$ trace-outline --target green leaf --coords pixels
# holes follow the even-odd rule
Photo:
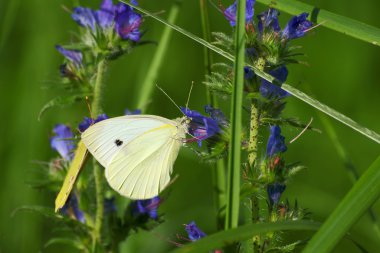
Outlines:
[[[373,203],[378,198],[380,194],[380,155],[354,185],[352,189],[350,190],[321,227],[319,231],[315,234],[307,245],[303,252],[304,253],[318,252],[319,253],[330,252],[351,227]]]
[[[59,96],[51,100],[43,106],[39,113],[38,118],[38,120],[40,120],[45,112],[49,109],[53,107],[63,107],[68,106],[77,102],[84,100],[86,96],[90,96],[90,94],[75,94],[73,95],[63,96]]]
[[[380,135],[373,131],[362,126],[351,119],[335,110],[311,97],[299,90],[287,84],[283,83],[282,88],[297,98],[306,103],[337,120],[358,132],[367,137],[380,144]],[[229,60],[234,61],[234,57],[230,54],[206,41],[181,28],[175,25],[171,24],[151,13],[137,6],[133,6],[127,2],[121,1],[124,3],[131,6],[144,14],[149,16],[179,32],[193,40],[208,48]],[[244,65],[251,67],[255,73],[262,78],[272,83],[278,85],[282,83],[270,75],[258,69],[247,63]]]
[[[172,253],[207,252],[211,250],[221,248],[232,243],[249,239],[256,235],[262,234],[275,231],[293,230],[317,230],[320,224],[315,222],[307,221],[289,221],[285,222],[267,223],[245,225],[237,228],[212,234],[205,237],[195,242],[186,245],[180,248],[173,250]]]
[[[316,7],[299,1],[293,0],[256,0],[259,2],[277,9],[288,13],[294,15],[298,15],[304,12],[308,12],[311,16],[311,21],[331,29],[378,46],[380,45],[380,29],[350,18],[339,15]]]
[[[81,250],[81,252],[88,252],[88,251],[84,245],[79,241],[73,238],[53,238],[49,240],[44,246],[46,248],[52,245],[57,244],[62,244],[70,246],[76,249]]]

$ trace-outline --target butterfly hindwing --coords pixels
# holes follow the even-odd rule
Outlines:
[[[170,182],[170,174],[172,170],[173,164],[178,154],[179,149],[182,144],[182,140],[178,138],[178,130],[176,126],[172,124],[166,124],[159,127],[151,129],[145,132],[123,147],[121,151],[113,158],[111,163],[106,169],[106,177],[111,187],[123,195],[133,199],[147,199],[156,196]]]

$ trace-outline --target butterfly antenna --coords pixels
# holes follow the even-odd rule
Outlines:
[[[188,109],[188,107],[191,95],[194,84],[194,80],[191,85],[187,100],[186,105],[186,112]]]
[[[186,116],[182,111],[181,109],[168,94],[159,86],[158,85],[157,83],[156,86],[162,93],[163,91],[163,94],[167,96],[167,97],[180,111],[180,112]]]

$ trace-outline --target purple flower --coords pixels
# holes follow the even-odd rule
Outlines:
[[[292,17],[282,32],[282,33],[281,37],[286,40],[290,40],[298,38],[303,37],[309,28],[310,29],[312,26],[312,22],[307,20],[308,14],[309,13],[303,13],[299,15]]]
[[[123,39],[129,39],[133,41],[139,41],[140,37],[140,33],[139,28],[142,21],[142,19],[141,15],[135,13],[132,8],[128,7],[128,6],[124,8],[122,7],[127,5],[123,4],[118,6],[120,7],[117,13],[115,19],[115,29],[119,36]]]
[[[228,121],[223,112],[219,109],[217,109],[210,105],[206,105],[204,108],[206,113],[208,113],[213,120],[217,121],[218,125],[223,126],[228,126]]]
[[[83,56],[81,52],[77,50],[72,50],[66,49],[59,45],[57,45],[55,46],[58,51],[59,52],[67,59],[70,61],[78,68],[81,66],[82,62]]]
[[[281,131],[280,127],[275,125],[270,128],[270,134],[267,145],[266,153],[269,158],[271,158],[276,155],[276,154],[285,152],[287,149],[286,145],[285,144],[285,137],[281,135]]]
[[[112,26],[114,23],[115,11],[115,7],[113,4],[112,0],[105,0],[101,3],[100,8],[100,9],[95,11],[94,13],[96,21],[97,24],[103,29],[105,29]]]
[[[253,79],[253,78],[255,75],[253,71],[250,67],[246,66],[244,68],[244,79],[249,80]]]
[[[108,119],[108,116],[105,114],[100,114],[94,121],[93,119],[86,117],[84,117],[83,121],[80,123],[79,123],[78,127],[80,131],[80,132],[84,132],[87,128],[91,126],[91,125],[106,119]]]
[[[115,197],[110,197],[112,198],[105,198],[104,201],[104,211],[107,215],[107,213],[112,213],[117,211],[117,208],[115,202]]]
[[[83,211],[82,211],[79,209],[77,196],[73,193],[71,193],[67,201],[63,207],[61,208],[60,212],[65,215],[71,216],[72,215],[74,216],[76,220],[80,221],[81,223],[85,223],[85,219]]]
[[[128,110],[130,109],[125,109],[124,114],[127,115],[137,115],[141,114],[141,110],[140,109],[136,109],[132,111]]]
[[[136,209],[138,213],[143,215],[145,214],[149,215],[149,217],[153,219],[157,219],[158,215],[157,214],[157,210],[161,202],[160,197],[158,196],[154,197],[154,198],[146,200],[137,200],[136,203]]]
[[[269,28],[275,32],[279,32],[281,31],[281,27],[280,27],[278,18],[279,14],[279,12],[275,9],[270,8],[269,10],[262,13],[257,16],[258,20],[258,29],[260,34],[261,34],[265,31],[264,30]]]
[[[93,10],[89,8],[81,7],[77,7],[75,8],[74,9],[72,15],[71,15],[74,21],[76,21],[80,26],[88,28],[95,32],[95,28],[96,22],[95,14]]]
[[[54,127],[53,131],[55,135],[50,139],[51,148],[59,153],[64,160],[69,161],[73,158],[73,155],[72,151],[74,150],[75,146],[73,140],[69,139],[74,137],[74,135],[69,127],[63,124],[59,124]]]
[[[281,88],[280,86],[273,84],[269,82],[264,79],[263,78],[261,84],[260,88],[260,92],[263,97],[270,99],[281,99],[286,97],[290,95],[289,93],[282,89]],[[281,82],[285,82],[288,74],[288,71],[284,64],[281,66],[273,70],[269,71],[269,75],[270,74]]]
[[[227,20],[229,21],[231,26],[234,27],[236,24],[237,5],[237,1],[236,1],[224,11],[224,15]],[[251,22],[254,14],[254,8],[255,0],[246,0],[246,13],[245,15],[246,19],[246,23],[247,23]]]
[[[202,142],[202,140],[204,140],[215,135],[220,132],[220,129],[218,125],[217,121],[211,118],[204,116],[197,111],[181,107],[181,111],[189,118],[191,119],[191,121],[189,125],[189,132],[193,137],[194,135],[194,140],[198,141],[198,144],[201,148]]]
[[[279,201],[282,194],[285,190],[287,185],[279,183],[275,183],[273,184],[269,184],[267,187],[267,191],[270,202],[271,205],[278,204]]]
[[[206,235],[204,232],[199,229],[194,221],[193,221],[188,224],[185,224],[185,229],[188,234],[189,239],[192,241],[196,241],[203,237],[207,236]]]

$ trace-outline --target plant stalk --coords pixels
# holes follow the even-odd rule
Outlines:
[[[104,194],[103,185],[103,170],[97,161],[93,159],[94,175],[96,195],[96,209],[95,224],[93,234],[93,247],[95,248],[100,243],[101,239],[101,232],[103,223],[104,211],[104,197],[103,192]],[[96,117],[102,113],[103,113],[102,107],[103,93],[105,83],[104,80],[104,74],[106,70],[106,60],[101,60],[98,64],[97,68],[96,79],[94,87],[94,93],[92,105],[92,109],[93,117]]]
[[[219,159],[216,163],[212,171],[213,184],[214,194],[214,202],[216,207],[217,215],[217,228],[224,228],[224,216],[221,211],[225,205],[226,201],[226,177],[225,172],[224,159]],[[208,4],[207,0],[199,0],[200,7],[202,26],[203,40],[210,42],[211,40],[211,35],[209,21],[208,8]],[[212,71],[212,66],[213,62],[211,50],[204,46],[204,59],[205,75],[211,75]],[[206,94],[208,104],[211,104],[214,108],[218,107],[217,103],[217,99],[215,95],[207,89]]]
[[[227,188],[227,200],[226,211],[225,228],[226,230],[237,227],[239,214],[240,192],[240,179],[241,157],[241,141],[242,119],[242,108],[243,94],[244,76],[245,54],[245,17],[246,1],[238,1],[237,12],[237,26],[235,32],[235,53],[234,76],[234,83],[231,102],[231,138],[229,148]]]
[[[140,91],[137,97],[138,99],[136,106],[140,110],[144,111],[147,106],[152,95],[153,90],[157,76],[164,59],[167,50],[170,43],[170,39],[173,31],[169,26],[165,26],[163,33],[158,43],[157,51],[156,52],[149,67],[146,69],[149,69],[141,86]],[[173,23],[173,25],[176,21],[180,10],[181,3],[182,5],[182,0],[176,0],[173,4],[169,12],[168,18],[168,22]]]

